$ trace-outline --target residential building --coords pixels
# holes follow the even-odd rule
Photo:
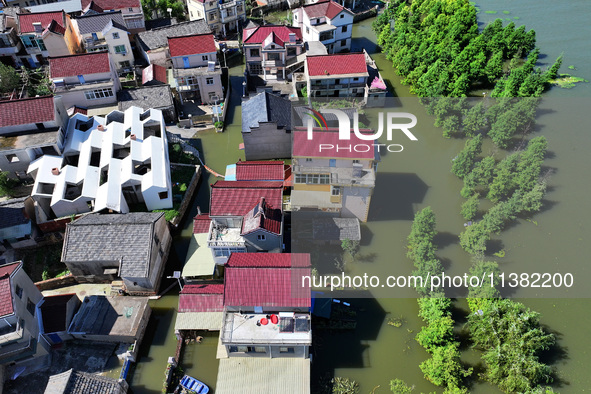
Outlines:
[[[93,393],[110,394],[126,394],[130,385],[123,379],[115,380],[115,379],[91,373],[78,371],[71,369],[62,373],[50,376],[44,394],[89,394]]]
[[[108,52],[94,52],[83,54],[49,58],[49,72],[54,94],[61,96],[66,108],[76,105],[83,105],[87,107],[97,107],[117,104],[116,93],[122,88],[114,65]]]
[[[134,58],[129,38],[130,34],[126,26],[121,11],[109,13],[91,14],[74,19],[73,22],[77,25],[87,52],[108,51],[118,73],[131,72],[134,64]]]
[[[239,161],[235,164],[227,166],[224,180],[229,181],[237,180],[238,181],[263,181],[284,182],[290,166],[285,164],[284,161]]]
[[[72,55],[83,51],[81,40],[79,33],[71,20],[69,15],[62,11],[17,14],[19,27],[19,36],[27,53],[19,56],[23,64],[27,64],[34,68],[42,64],[45,64],[45,60],[49,57]]]
[[[31,162],[45,154],[58,155],[62,153],[65,141],[65,135],[68,123],[68,114],[60,97],[44,96],[14,100],[6,100],[0,101],[0,171],[8,172],[9,177],[17,179],[30,179],[27,170]]]
[[[61,0],[50,2],[44,2],[44,0],[36,1],[35,0],[29,1],[25,0],[24,2],[20,0],[21,3],[25,3],[22,6],[27,10],[33,13],[44,12],[63,11],[70,15],[79,15],[82,11],[82,5],[81,0]]]
[[[159,85],[168,84],[167,69],[163,67],[156,64],[151,64],[142,70],[142,85],[145,86]]]
[[[245,52],[247,68],[248,72],[252,75],[262,75],[263,79],[286,79],[287,75],[286,69],[289,65],[297,60],[298,55],[302,54],[304,50],[304,45],[300,28],[284,26],[267,25],[244,29],[244,40],[243,47]]]
[[[0,13],[0,62],[14,67],[18,67],[22,65],[20,58],[16,55],[22,50],[22,44],[17,33],[18,28],[16,16],[14,15],[4,13]]]
[[[246,161],[256,160],[283,159],[291,158],[292,136],[292,106],[289,100],[278,95],[264,91],[242,102],[242,135],[244,143]]]
[[[304,42],[318,41],[325,45],[330,54],[351,50],[351,44],[354,12],[331,0],[327,0],[297,8],[293,13],[293,26],[301,28]]]
[[[168,146],[162,111],[153,109],[143,112],[139,107],[130,107],[125,112],[113,111],[106,118],[85,116],[79,113],[74,114],[68,125],[67,139],[61,156],[46,155],[31,163],[28,170],[35,180],[31,196],[34,200],[39,223],[54,218],[89,212],[112,211],[126,213],[130,211],[130,205],[140,204],[149,210],[172,208],[172,191],[168,153]]]
[[[298,357],[307,358],[312,339],[310,319],[311,295],[310,287],[304,287],[298,278],[310,274],[310,254],[271,254],[237,253],[231,255],[225,267],[224,292],[224,321],[220,339],[229,356]],[[264,317],[276,313],[277,321],[269,321],[265,324]]]
[[[357,218],[363,222],[367,221],[370,204],[375,184],[376,170],[379,157],[378,147],[365,144],[363,140],[352,132],[349,141],[350,146],[367,145],[370,149],[320,149],[320,146],[342,146],[342,142],[339,138],[338,129],[330,128],[323,131],[315,127],[313,139],[307,139],[307,130],[303,128],[297,128],[294,134],[294,143],[292,165],[292,169],[294,176],[294,187],[292,191],[290,204],[293,211],[314,209],[345,218]]]
[[[95,295],[85,297],[80,308],[69,327],[68,331],[74,338],[100,342],[130,343],[138,346],[142,339],[151,314],[151,310],[146,297],[111,297]]]
[[[44,297],[39,310],[41,315],[40,322],[40,333],[48,343],[55,345],[59,344],[67,340],[72,339],[71,335],[67,333],[68,328],[72,321],[74,316],[81,304],[80,300],[75,293],[70,293],[66,294],[54,295]]]
[[[361,53],[355,53],[328,55],[310,56],[306,57],[304,73],[307,84],[308,97],[360,97],[369,106],[380,106],[387,94],[387,88],[372,58],[365,51]]]
[[[282,202],[283,182],[276,182],[260,181],[256,182],[242,181],[217,181],[212,187],[211,195],[210,212],[211,223],[208,238],[208,245],[212,252],[216,263],[223,265],[231,254],[235,252],[281,252],[283,247],[283,217]]]
[[[24,271],[20,261],[0,266],[0,365],[27,360],[33,357],[40,357],[48,355],[49,345],[43,341],[39,341],[39,330],[38,307],[43,297],[39,290]]]
[[[176,123],[177,119],[175,107],[170,85],[153,85],[135,89],[125,89],[118,92],[117,95],[119,110],[124,111],[131,107],[138,107],[145,111],[151,109],[155,109],[161,111],[166,123]]]
[[[179,295],[179,300],[178,311],[175,324],[175,334],[179,337],[185,338],[195,336],[194,332],[203,330],[210,331],[220,331],[222,327],[223,312],[224,284],[189,284],[184,286]]]
[[[86,215],[68,224],[65,235],[62,256],[62,260],[79,282],[99,283],[123,280],[126,292],[130,294],[156,294],[166,262],[172,239],[163,212],[152,213],[104,214],[94,214]]]
[[[220,334],[220,341],[223,346],[226,354],[221,356],[215,393],[225,394],[238,392],[245,384],[254,392],[265,391],[266,387],[275,387],[280,393],[310,393],[310,376],[309,349],[312,339],[310,308],[311,304],[311,288],[301,286],[301,276],[310,275],[310,256],[306,254],[271,254],[237,253],[231,255],[226,266],[224,285],[224,306],[223,325]]]
[[[23,197],[19,198],[0,201],[0,244],[6,242],[10,244],[12,248],[19,248],[35,246],[36,244],[34,237],[36,232],[33,227],[30,215],[25,207],[25,200],[29,197]]]
[[[210,31],[217,36],[227,36],[238,33],[246,19],[246,5],[244,1],[240,0],[187,0],[187,5],[189,13],[189,17],[191,21],[198,20],[202,20],[206,22]]]
[[[211,33],[207,24],[204,20],[195,20],[161,27],[139,33],[136,37],[136,43],[139,51],[146,63],[159,65],[167,68],[171,66],[168,43],[168,37],[173,37]]]
[[[182,105],[187,100],[194,100],[199,103],[213,103],[217,100],[223,100],[224,95],[221,76],[222,71],[217,60],[217,48],[213,34],[198,34],[168,38],[170,58],[172,62],[175,85]]]
[[[121,11],[124,21],[124,25],[130,33],[134,34],[145,31],[145,20],[142,5],[140,0],[82,0],[83,15],[88,15],[96,13],[108,13]]]

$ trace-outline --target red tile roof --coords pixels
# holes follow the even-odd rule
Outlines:
[[[12,314],[14,310],[13,307],[12,291],[10,281],[10,277],[14,272],[14,271],[20,267],[21,263],[16,261],[15,263],[7,264],[0,267],[0,317]]]
[[[225,265],[226,267],[243,268],[288,268],[292,267],[303,268],[310,267],[311,265],[310,255],[306,253],[232,253]]]
[[[110,71],[109,57],[108,52],[92,52],[94,53],[89,53],[49,58],[50,72],[50,78],[58,78],[99,73],[106,73]]]
[[[289,42],[289,33],[295,33],[296,41],[302,41],[302,36],[301,29],[299,28],[284,26],[267,25],[265,26],[261,26],[251,29],[245,29],[244,32],[245,37],[244,44],[256,44],[263,43],[268,36],[274,34],[273,41],[282,46],[285,42]]]
[[[115,10],[132,7],[140,7],[140,0],[82,0],[81,3],[84,11],[92,2],[102,10]]]
[[[142,84],[145,84],[155,80],[163,83],[167,85],[167,71],[165,67],[160,66],[156,64],[151,64],[142,70]]]
[[[309,18],[317,18],[325,16],[330,19],[332,19],[338,15],[341,11],[345,10],[351,14],[352,12],[337,3],[333,1],[323,1],[317,3],[305,6],[303,8]]]
[[[206,233],[208,234],[211,221],[209,214],[202,214],[194,217],[194,219],[193,234]]]
[[[181,292],[179,296],[179,312],[221,312],[223,309],[223,300],[224,284],[212,284],[210,285],[186,285]]]
[[[65,27],[64,27],[55,20],[53,20],[50,24],[48,28],[48,30],[54,33],[65,35],[66,30]]]
[[[339,140],[339,136],[338,129],[329,129],[322,131],[318,128],[314,128],[313,139],[307,140],[307,130],[300,128],[294,131],[293,154],[294,157],[311,157],[334,158],[359,159],[375,159],[375,147],[372,146],[373,141],[365,141],[360,139],[352,132],[349,140]],[[362,132],[370,130],[359,130]],[[366,146],[371,148],[367,150]]]
[[[261,197],[265,197],[266,202],[271,208],[278,209],[282,209],[282,200],[283,182],[251,181],[218,181],[212,186],[210,210],[210,216],[244,216],[251,210],[254,205],[258,203]]]
[[[236,163],[236,181],[280,181],[284,180],[284,161],[240,161]]]
[[[282,215],[280,209],[270,209],[263,200],[262,212],[260,212],[259,203],[243,217],[241,235],[245,235],[261,229],[265,230],[274,234],[280,235],[282,228]]]
[[[217,51],[213,34],[209,33],[204,34],[197,34],[185,36],[173,37],[168,37],[170,56],[173,57],[193,55],[215,52]]]
[[[64,331],[68,328],[66,327],[67,311],[67,303],[74,297],[78,296],[74,293],[68,293],[68,294],[48,296],[44,297],[44,301],[40,308],[42,314],[43,328],[45,333],[50,333]]]
[[[36,32],[34,28],[33,23],[40,22],[43,29],[44,30],[50,26],[51,22],[55,20],[57,23],[63,30],[65,33],[65,13],[62,11],[57,11],[53,12],[48,12],[32,13],[18,14],[18,21],[19,25],[20,33],[31,33]]]
[[[349,53],[347,54],[337,54],[310,56],[306,57],[307,71],[308,75],[313,76],[330,76],[352,74],[363,74],[368,75],[364,53]]]
[[[0,127],[20,125],[36,123],[49,122],[55,120],[54,99],[52,96],[41,96],[43,97],[26,98],[24,99],[0,101]]]
[[[251,307],[257,306],[268,307],[311,307],[311,288],[302,286],[302,276],[309,276],[311,272],[310,268],[288,268],[284,267],[278,268],[256,267],[236,267],[226,266],[225,277],[224,306]],[[255,252],[249,255],[260,255]],[[253,260],[259,257],[252,256]]]

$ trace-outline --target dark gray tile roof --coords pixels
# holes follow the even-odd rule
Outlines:
[[[1,202],[0,203],[0,228],[7,228],[15,226],[29,222],[29,219],[25,217],[24,208],[24,202],[27,197],[22,197],[24,198],[13,199]]]
[[[120,277],[126,277],[137,278],[148,277],[154,223],[162,217],[164,212],[152,213],[104,214],[88,214],[67,225],[62,257],[63,262],[91,262],[96,261],[121,262]]]
[[[251,128],[258,127],[259,122],[276,122],[278,126],[284,127],[288,130],[291,130],[291,101],[269,92],[262,92],[246,101],[242,101],[242,132],[249,132]]]
[[[132,106],[136,106],[146,110],[152,108],[158,109],[172,106],[173,102],[171,90],[169,85],[157,85],[135,89],[122,90],[117,93],[117,97],[119,102],[119,110],[123,111]]]
[[[360,226],[358,218],[318,218],[313,220],[313,239],[318,240],[325,240],[329,241],[334,240],[342,240],[346,239],[358,241],[361,239]]]
[[[63,373],[51,376],[44,394],[123,394],[127,392],[128,383],[120,382],[114,379],[85,372],[77,371],[71,369]]]
[[[95,15],[83,16],[76,18],[77,23],[81,34],[88,34],[100,32],[104,29],[107,24],[112,20],[122,26],[123,30],[128,30],[124,27],[125,23],[121,11],[116,11],[118,12],[104,13],[97,14]]]
[[[173,25],[158,28],[138,33],[136,37],[137,44],[142,47],[144,51],[152,50],[168,46],[168,37],[210,33],[211,32],[207,24],[204,20],[196,20],[194,21],[184,22]]]
[[[113,27],[122,30],[127,31],[127,27],[123,24],[118,22],[119,21],[111,20],[111,22],[110,20],[102,31],[103,35],[107,32]]]

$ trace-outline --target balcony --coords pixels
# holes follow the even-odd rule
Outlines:
[[[106,80],[101,80],[86,82],[84,84],[76,83],[71,84],[67,84],[63,82],[57,82],[60,80],[53,80],[53,89],[54,93],[60,93],[77,90],[85,90],[91,88],[105,88],[112,87],[114,83],[113,79],[104,79]]]
[[[259,314],[251,313],[233,313],[228,311],[224,313],[224,321],[221,336],[221,340],[224,345],[231,344],[264,344],[268,345],[275,344],[294,344],[307,345],[311,344],[311,334],[310,315],[306,313],[300,313],[280,312],[278,324],[274,324],[270,322],[266,325],[257,325],[257,322],[266,317],[268,313]]]
[[[241,229],[239,228],[221,226],[216,224],[212,221],[210,225],[210,228],[208,240],[208,247],[245,247],[245,239],[241,235]]]
[[[283,67],[284,65],[282,61],[280,60],[265,60],[262,62],[262,66],[265,67]]]
[[[91,38],[85,40],[85,46],[87,51],[90,52],[108,50],[108,46],[105,39],[99,39],[95,40]]]
[[[17,323],[13,326],[5,326],[0,333],[0,345],[3,347],[12,342],[18,341],[22,339],[24,334],[24,330],[19,323]],[[1,349],[0,352],[1,354]]]

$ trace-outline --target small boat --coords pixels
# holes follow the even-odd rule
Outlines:
[[[186,389],[199,394],[205,394],[209,392],[208,386],[196,379],[187,375],[185,375],[180,381],[180,386]]]

